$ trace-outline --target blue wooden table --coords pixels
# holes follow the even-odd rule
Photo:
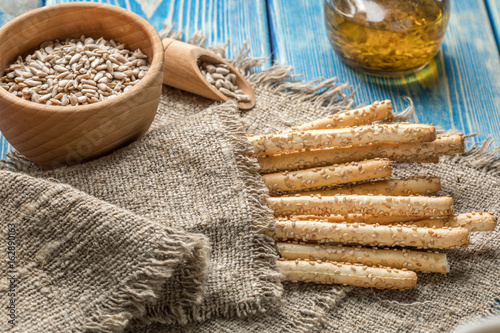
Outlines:
[[[176,30],[183,31],[185,39],[200,29],[208,38],[208,44],[219,44],[231,41],[229,56],[248,39],[251,49],[251,55],[267,58],[264,68],[275,62],[294,66],[296,74],[302,74],[304,80],[337,77],[339,82],[349,82],[354,86],[356,103],[364,103],[382,99],[391,99],[398,110],[403,108],[405,95],[413,99],[416,111],[415,120],[424,123],[429,122],[447,129],[456,129],[466,134],[477,133],[476,137],[470,139],[469,144],[481,142],[490,137],[496,140],[492,147],[500,147],[500,0],[451,0],[452,6],[450,20],[441,51],[426,69],[416,74],[390,79],[372,77],[355,71],[344,65],[333,51],[328,41],[323,19],[323,0],[156,0],[94,0],[127,8],[146,18],[156,29],[160,30],[165,20],[173,24]],[[25,8],[15,9],[16,0],[0,0],[0,25],[23,11],[39,6],[74,1],[70,0],[24,0]],[[0,138],[0,156],[10,147],[5,139]]]

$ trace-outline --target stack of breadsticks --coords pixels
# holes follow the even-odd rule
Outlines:
[[[404,162],[438,162],[440,156],[464,152],[464,135],[458,134],[436,137],[436,131],[433,125],[390,123],[393,115],[390,101],[383,101],[358,109],[340,113],[306,123],[269,135],[249,136],[260,165],[263,180],[272,195],[267,202],[276,215],[276,230],[269,234],[277,240],[281,256],[279,263],[285,280],[322,283],[333,283],[367,287],[403,289],[413,288],[418,280],[415,271],[425,272],[448,273],[449,269],[446,253],[429,250],[465,247],[469,244],[469,232],[494,230],[497,218],[491,213],[469,213],[454,215],[453,198],[446,196],[426,196],[441,191],[440,179],[435,177],[416,177],[404,179],[388,179],[391,175],[391,161]]]

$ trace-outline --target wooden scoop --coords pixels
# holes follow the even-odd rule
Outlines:
[[[213,100],[222,101],[226,101],[230,98],[225,95],[207,81],[200,71],[199,65],[202,61],[211,64],[223,64],[227,65],[231,72],[237,76],[236,83],[243,92],[250,97],[250,102],[238,102],[239,109],[246,110],[250,109],[255,106],[256,100],[253,89],[244,77],[226,60],[203,48],[172,39],[167,38],[163,40],[165,63],[163,79],[163,84],[196,94]]]

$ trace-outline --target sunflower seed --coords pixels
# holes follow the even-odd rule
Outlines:
[[[32,86],[37,86],[42,85],[42,81],[38,81],[30,79],[24,81],[27,85]]]
[[[37,102],[38,104],[40,96],[35,92],[34,92],[31,97],[31,99],[33,102]]]
[[[224,76],[230,74],[230,71],[229,70],[225,68],[220,67],[216,69],[216,73],[224,75]]]
[[[216,80],[223,80],[225,79],[224,75],[217,73],[213,73],[212,75],[211,73],[212,78]]]
[[[128,90],[136,84],[138,80],[145,76],[149,68],[146,55],[140,50],[131,51],[125,48],[124,44],[102,38],[95,40],[90,37],[81,36],[77,39],[71,39],[48,41],[41,44],[39,49],[24,58],[20,57],[6,69],[4,76],[0,77],[0,87],[21,98],[35,102],[50,105],[75,105],[93,103],[113,97]]]
[[[72,94],[70,96],[69,94],[69,99],[72,106],[76,106],[78,104],[78,100],[76,96]]]
[[[249,96],[244,93],[238,86],[236,83],[237,78],[236,74],[232,73],[227,65],[223,64],[208,64],[205,62],[201,62],[203,63],[199,64],[200,71],[204,76],[208,82],[220,91],[225,95],[231,98],[234,98],[239,101],[247,102],[251,100]]]

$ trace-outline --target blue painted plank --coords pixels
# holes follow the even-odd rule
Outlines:
[[[17,0],[0,0],[0,27],[12,19],[28,11],[39,7],[43,5],[42,0],[25,0],[21,1]]]
[[[356,91],[355,102],[360,103],[381,99],[390,99],[394,101],[396,108],[403,108],[403,96],[410,96],[415,103],[416,121],[433,123],[447,129],[457,129],[467,134],[478,133],[477,137],[471,140],[478,142],[484,140],[490,135],[497,140],[495,146],[499,146],[500,134],[500,61],[494,36],[484,2],[452,0],[451,13],[449,24],[441,51],[427,68],[416,74],[390,79],[370,76],[356,71],[345,65],[333,51],[328,39],[324,22],[323,0],[295,0],[291,6],[288,0],[269,0],[271,36],[273,52],[278,62],[294,66],[296,74],[304,74],[305,79],[310,80],[319,77],[337,77],[340,82],[350,82]]]
[[[26,0],[22,1],[16,0],[0,0],[0,26],[2,26],[9,21],[14,18],[28,11],[39,7],[43,4],[41,0]],[[6,139],[0,134],[0,159],[5,158],[5,153],[7,153],[11,148]]]
[[[488,10],[490,17],[491,22],[497,41],[497,45],[500,52],[500,1],[496,0],[485,0],[486,6]]]
[[[109,0],[85,0],[121,6],[134,12],[145,18],[159,31],[162,27],[165,20],[174,25],[175,30],[182,31],[184,40],[197,31],[202,30],[207,38],[207,45],[219,45],[231,40],[231,46],[227,53],[230,58],[234,55],[233,49],[239,50],[247,39],[251,48],[251,56],[268,58],[265,66],[270,66],[271,62],[270,56],[271,52],[268,34],[266,0],[245,1],[231,0]],[[75,2],[75,0],[47,0],[47,5],[68,2]]]

